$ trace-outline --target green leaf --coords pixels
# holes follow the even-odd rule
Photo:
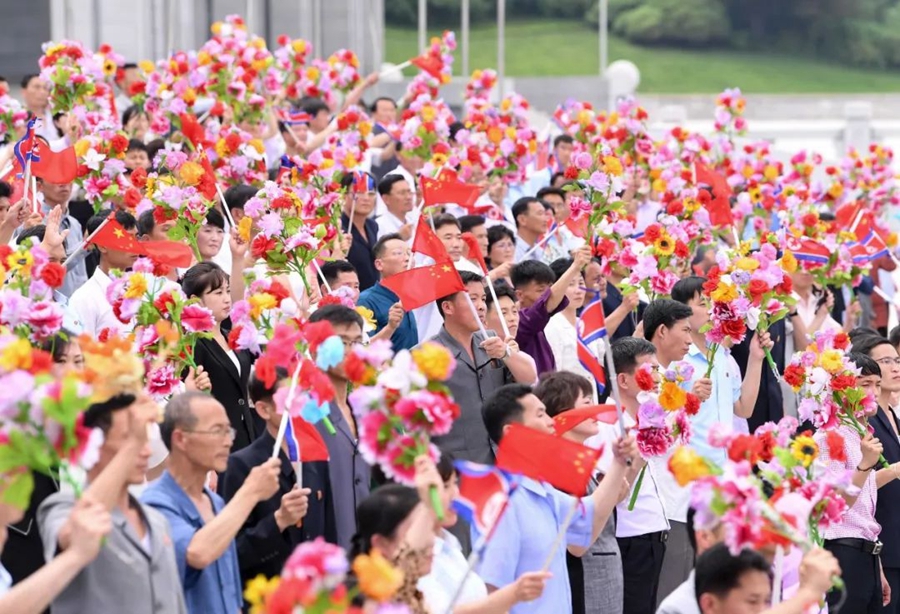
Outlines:
[[[34,486],[34,481],[33,474],[29,471],[17,473],[11,480],[6,481],[0,493],[0,502],[10,505],[22,510],[27,509]]]

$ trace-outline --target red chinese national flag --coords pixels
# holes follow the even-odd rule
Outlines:
[[[125,230],[113,217],[97,233],[89,242],[93,244],[110,249],[149,257],[159,264],[168,266],[185,268],[190,266],[193,260],[193,253],[188,245],[174,241],[149,241],[143,242],[136,239],[134,235]]]
[[[130,233],[117,221],[111,216],[93,237],[89,242],[98,246],[113,250],[120,251],[133,254],[144,255],[145,251],[141,243],[136,238],[134,234]]]
[[[480,189],[475,185],[467,184],[452,180],[426,178],[422,178],[422,194],[425,207],[430,206],[452,203],[470,211],[475,210],[475,203],[480,193]]]
[[[450,259],[445,247],[432,229],[430,225],[421,214],[415,231],[415,235],[412,246],[412,252],[425,255],[436,261],[444,261]]]
[[[440,58],[432,55],[421,55],[410,60],[411,64],[417,67],[436,79],[441,80],[442,76],[441,71],[443,67],[443,63]]]
[[[695,162],[697,183],[709,186],[713,198],[706,206],[712,225],[717,227],[730,226],[734,224],[734,219],[730,201],[733,191],[724,176],[710,169],[700,162]]]
[[[299,416],[291,418],[291,424],[297,443],[299,449],[301,462],[329,461],[329,454],[326,445],[322,437],[314,426]]]
[[[488,269],[476,237],[470,232],[464,232],[461,236],[468,249],[468,259],[477,263],[481,268],[485,276],[488,274]]]
[[[175,241],[164,240],[162,241],[146,241],[140,243],[140,247],[144,250],[144,254],[151,258],[156,263],[170,267],[183,268],[189,268],[193,262],[193,253],[190,247],[186,244]]]
[[[446,261],[428,266],[414,268],[383,279],[379,282],[385,287],[393,291],[399,298],[404,310],[409,311],[425,305],[438,299],[466,289],[459,274],[451,262]]]
[[[615,424],[617,421],[617,414],[615,405],[592,405],[568,410],[561,413],[554,417],[554,427],[557,435],[561,435],[571,430],[586,421],[592,419],[597,420],[606,424]]]
[[[518,473],[539,481],[546,482],[560,490],[579,497],[584,496],[592,474],[602,451],[588,447],[514,423],[510,425],[499,446],[497,455],[496,466],[512,473]]]
[[[49,183],[58,184],[67,184],[73,181],[77,176],[77,169],[78,165],[74,147],[69,147],[57,152],[52,151],[45,139],[37,136],[34,147],[36,154],[32,161],[32,174]]]
[[[584,214],[578,219],[577,219],[570,215],[563,224],[574,236],[581,238],[586,238],[588,234],[589,229],[590,215]]]

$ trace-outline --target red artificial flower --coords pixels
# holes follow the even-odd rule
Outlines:
[[[62,286],[66,273],[66,268],[60,264],[53,262],[49,262],[42,267],[40,277],[50,288],[58,288]]]
[[[740,434],[733,439],[728,450],[728,456],[731,461],[736,462],[743,460],[747,460],[752,464],[756,464],[762,451],[762,444],[757,438],[751,435],[744,434]]]
[[[349,381],[355,384],[363,383],[368,369],[368,364],[355,352],[350,351],[347,355],[343,363],[343,370]]]
[[[679,258],[686,259],[690,256],[690,252],[688,247],[682,240],[677,240],[675,246],[674,255]]]
[[[643,391],[650,391],[656,388],[656,384],[653,379],[653,377],[649,370],[638,368],[635,373],[635,380],[639,389]]]
[[[131,172],[130,176],[130,180],[133,186],[139,189],[142,189],[146,187],[147,177],[147,171],[142,167],[138,167]]]
[[[783,374],[783,378],[793,389],[799,389],[803,384],[805,380],[805,371],[801,366],[793,364],[787,365]]]
[[[857,379],[854,375],[847,373],[842,373],[832,378],[831,383],[832,390],[841,391],[846,389],[855,387],[857,383]]]
[[[774,451],[777,446],[777,441],[773,432],[769,431],[757,436],[758,439],[761,445],[761,449],[759,455],[761,460],[765,462],[770,462],[774,456]]]
[[[128,139],[123,134],[117,133],[111,138],[110,145],[111,150],[118,152],[123,152],[127,149],[128,145]]]
[[[231,349],[235,351],[239,350],[237,343],[243,328],[241,325],[237,325],[230,331],[227,339],[228,345]]]
[[[142,94],[146,93],[146,82],[142,80],[137,81],[133,82],[129,85],[128,93],[129,97],[133,97]]]
[[[275,365],[270,356],[261,356],[256,360],[255,367],[255,374],[265,385],[266,389],[271,389],[274,387],[277,380],[277,371]]]
[[[285,323],[278,323],[274,329],[272,339],[266,347],[266,355],[269,356],[276,366],[278,366],[290,369],[297,357],[297,343],[303,339],[303,336],[295,326]]]
[[[841,350],[845,350],[849,347],[850,343],[850,339],[847,333],[842,331],[836,335],[833,340],[833,344],[836,349]]]
[[[304,359],[301,366],[298,378],[298,386],[303,390],[312,392],[315,399],[321,404],[333,400],[334,396],[334,389],[328,376],[322,370],[318,368],[314,362],[308,359]],[[323,320],[323,322],[331,324]]]
[[[686,395],[686,399],[684,408],[686,413],[691,416],[696,415],[699,411],[701,403],[698,397],[692,393],[688,392]]]
[[[276,249],[277,245],[276,240],[267,238],[263,234],[258,234],[251,243],[251,254],[256,259],[264,259],[269,251]]]
[[[793,290],[792,276],[785,274],[782,280],[782,283],[776,286],[776,291],[780,294],[787,295],[791,294]]]
[[[676,200],[669,203],[667,207],[667,213],[674,216],[681,215],[684,211],[684,206],[682,200]]]
[[[697,199],[702,206],[708,205],[711,201],[711,196],[708,190],[700,190],[697,195]]]
[[[575,166],[570,166],[565,170],[564,175],[567,180],[573,180],[578,179],[579,171]]]
[[[53,356],[48,352],[37,349],[32,349],[32,363],[29,371],[33,376],[41,373],[49,372],[53,363]]]
[[[811,212],[803,215],[801,219],[801,223],[807,228],[811,228],[817,225],[819,218],[818,214]]]
[[[6,262],[8,258],[13,252],[12,248],[7,244],[2,244],[0,247],[0,262]]]
[[[754,305],[759,305],[764,294],[769,291],[769,285],[764,281],[760,279],[753,279],[748,283],[747,289]]]
[[[130,209],[134,209],[141,202],[142,196],[139,190],[134,188],[128,188],[125,192],[123,199],[124,204]]]
[[[645,229],[644,236],[645,241],[649,243],[655,242],[661,235],[661,230],[659,224],[651,224]]]
[[[278,281],[272,281],[269,288],[268,288],[267,292],[276,298],[276,300],[279,305],[282,301],[290,296],[290,291],[286,288]]]
[[[741,319],[737,320],[726,320],[722,322],[721,327],[722,332],[736,342],[742,339],[746,332],[746,324],[744,320]]]
[[[303,327],[303,334],[310,346],[310,351],[315,352],[320,344],[335,334],[330,322],[326,320],[322,320],[314,323],[307,322]]]
[[[826,443],[827,445],[829,458],[834,461],[845,462],[847,458],[843,438],[840,434],[833,430],[826,431]]]
[[[172,293],[167,290],[156,298],[153,303],[153,307],[159,311],[164,317],[169,315],[170,306],[174,304],[174,299]]]
[[[241,136],[235,133],[229,133],[225,138],[225,144],[227,149],[231,154],[237,151],[241,144]]]

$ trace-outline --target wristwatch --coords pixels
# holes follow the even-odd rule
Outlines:
[[[505,353],[502,357],[501,360],[506,361],[511,355],[511,351],[508,344],[507,344]]]

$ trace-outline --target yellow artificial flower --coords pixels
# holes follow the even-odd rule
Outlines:
[[[842,184],[836,182],[830,186],[828,190],[828,194],[834,199],[838,199],[842,196],[844,189]]]
[[[357,578],[360,591],[367,597],[379,603],[384,603],[390,600],[403,584],[404,573],[396,568],[382,555],[375,549],[370,554],[357,556],[352,563],[352,570]]]
[[[21,369],[30,369],[32,365],[32,347],[27,339],[19,338],[5,345],[0,356],[0,366],[6,371],[13,371]]]
[[[447,155],[442,153],[435,153],[432,157],[432,164],[436,167],[440,168],[446,165],[448,160]]]
[[[115,75],[117,71],[118,66],[112,59],[107,59],[103,61],[102,70],[106,77],[110,77]]]
[[[359,162],[353,153],[348,151],[344,158],[342,162],[343,166],[347,169],[355,169]]]
[[[363,329],[368,332],[375,329],[377,325],[373,311],[363,306],[357,305],[355,309],[363,320],[364,324]]]
[[[417,348],[412,350],[411,354],[414,361],[419,370],[430,380],[445,381],[449,378],[455,365],[455,361],[450,353],[444,346],[431,342],[426,342]]]
[[[668,234],[663,233],[654,243],[654,247],[659,255],[664,256],[669,256],[673,254],[675,249],[675,243]]]
[[[308,67],[306,70],[306,74],[307,78],[314,82],[318,81],[320,76],[320,72],[318,68],[314,67]]]
[[[710,296],[715,301],[725,303],[733,301],[738,297],[738,293],[735,287],[720,280],[716,288],[712,292]]]
[[[197,97],[196,91],[192,88],[187,88],[182,95],[182,100],[189,106],[193,105],[196,101]]]
[[[83,158],[87,153],[91,147],[91,143],[86,139],[80,139],[75,143],[74,148],[75,154],[77,158]]]
[[[843,369],[842,353],[838,350],[826,350],[819,355],[818,360],[819,366],[821,367],[831,374],[835,374]]]
[[[204,168],[199,164],[192,161],[187,161],[179,168],[179,176],[184,182],[191,186],[196,186],[204,174]]]
[[[248,302],[251,307],[250,314],[252,318],[257,319],[261,316],[262,312],[276,307],[278,303],[276,297],[266,292],[251,295]]]
[[[781,267],[788,273],[795,273],[798,269],[798,263],[792,252],[786,250],[783,254],[781,261]]]
[[[623,173],[623,166],[620,160],[614,156],[603,156],[603,170],[607,173],[616,176],[621,176]]]
[[[742,174],[744,178],[749,179],[754,174],[754,170],[752,166],[748,164],[745,164],[742,170]]]
[[[512,102],[510,98],[505,98],[501,101],[500,108],[501,112],[505,113],[510,111],[512,107]]]
[[[197,61],[200,66],[204,66],[209,64],[213,61],[210,55],[206,50],[202,50],[197,53]]]
[[[656,178],[652,183],[652,188],[653,192],[661,194],[665,192],[667,188],[667,184],[665,180],[661,178]]]
[[[500,128],[496,127],[492,127],[487,130],[487,136],[489,141],[494,144],[498,144],[502,141],[503,137],[503,132]]]
[[[371,134],[373,127],[372,122],[368,121],[363,121],[358,124],[358,130],[360,134],[363,138],[367,138]]]
[[[773,181],[778,178],[779,174],[777,167],[775,165],[769,164],[764,168],[763,173],[764,178],[768,181]]]
[[[291,42],[291,47],[294,52],[298,54],[305,54],[307,47],[306,41],[302,39],[296,39]]]
[[[222,22],[218,21],[212,24],[210,28],[213,35],[217,36],[221,33],[223,25],[224,25]]]
[[[251,238],[251,234],[253,222],[252,218],[248,216],[244,216],[238,224],[238,232],[239,236],[244,243],[249,243]]]
[[[818,455],[818,447],[813,438],[807,435],[799,435],[792,443],[790,447],[791,455],[802,464],[804,468],[808,468],[815,460]]]
[[[759,261],[753,258],[747,257],[742,257],[735,262],[735,268],[745,271],[750,272],[754,271],[758,269],[760,265]]]
[[[249,141],[249,145],[255,149],[259,154],[265,154],[265,147],[261,139],[256,138]]]
[[[670,381],[666,381],[662,383],[659,398],[659,403],[662,408],[667,411],[674,411],[684,407],[687,397],[686,392],[675,383]]]
[[[148,74],[154,71],[156,65],[152,61],[148,60],[143,60],[138,63],[139,67],[143,72]]]
[[[678,484],[683,487],[700,478],[713,475],[708,463],[702,456],[692,449],[685,446],[680,446],[674,452],[669,460],[668,467]]]
[[[221,158],[227,157],[230,153],[226,143],[225,139],[222,138],[217,141],[215,145],[216,155]]]
[[[422,120],[424,122],[431,122],[435,119],[437,114],[436,110],[433,106],[429,105],[424,105],[420,111]]]
[[[7,257],[7,265],[9,270],[13,272],[21,272],[27,274],[29,273],[33,264],[33,256],[31,252],[27,250],[19,250],[21,251],[14,252]]]
[[[269,596],[276,591],[280,583],[280,578],[277,576],[271,579],[267,579],[264,575],[260,574],[248,582],[244,591],[244,597],[251,607],[250,614],[263,614],[266,610],[265,603]]]
[[[321,170],[325,170],[329,169],[334,166],[335,162],[332,158],[326,158],[321,161],[320,166]]]
[[[144,296],[148,288],[147,278],[141,273],[132,273],[129,279],[127,289],[124,295],[124,298],[129,299],[138,299]]]

